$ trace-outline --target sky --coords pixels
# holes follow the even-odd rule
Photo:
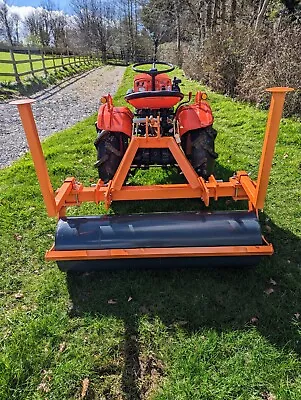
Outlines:
[[[20,35],[21,41],[28,34],[22,23],[29,14],[36,8],[40,8],[43,0],[6,0],[8,7],[10,13],[14,13],[19,15],[21,21],[20,30]],[[54,9],[64,11],[68,16],[73,14],[71,7],[69,7],[69,0],[54,0],[55,8]],[[1,4],[4,0],[0,0]]]
[[[8,0],[7,2],[12,12],[16,12],[21,17],[26,17],[33,9],[33,7],[37,7],[41,6],[42,0]],[[72,11],[69,5],[69,0],[55,0],[56,8],[55,6],[56,9],[65,11],[68,15],[72,13]]]

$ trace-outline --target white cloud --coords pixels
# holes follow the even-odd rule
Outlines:
[[[37,10],[42,10],[43,8],[39,6],[40,7],[27,6],[23,6],[9,5],[8,3],[7,7],[8,6],[9,13],[13,14],[13,13],[18,15],[20,17],[21,21],[24,21],[26,17],[34,11]],[[54,9],[53,14],[57,15],[61,15],[65,14],[64,11],[60,10],[55,10]],[[0,4],[4,2],[3,0],[0,0]]]
[[[14,13],[18,15],[22,21],[31,13],[37,8],[30,6],[18,6],[12,5],[8,7],[10,13]]]
[[[21,23],[20,26],[20,39],[22,40],[26,37],[28,33],[24,23],[25,20],[33,11],[38,10],[43,10],[43,7],[24,6],[8,5],[8,9],[10,14],[17,14],[20,18]],[[74,21],[74,17],[70,16],[63,11],[61,10],[55,10],[51,12],[56,16],[61,15],[65,15],[67,19],[68,25],[73,25]],[[3,0],[0,0],[0,4],[4,2]]]

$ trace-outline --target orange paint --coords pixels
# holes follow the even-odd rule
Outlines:
[[[35,101],[31,99],[23,99],[10,102],[13,105],[17,105],[20,116],[32,157],[36,173],[39,183],[41,191],[47,211],[49,217],[53,217],[57,215],[57,210],[53,190],[49,176],[46,163],[45,157],[44,157],[37,129],[33,115],[31,105]]]
[[[102,184],[98,184],[94,187],[85,187],[80,191],[73,189],[65,198],[64,206],[74,206],[86,202],[92,202],[97,204],[101,201],[105,201],[105,197],[110,191],[110,197],[112,201],[131,201],[140,200],[163,199],[192,198],[197,198],[201,199],[202,195],[202,188],[201,183],[197,188],[193,189],[190,184],[167,184],[155,185],[133,186],[122,186],[119,190],[116,181],[113,191],[111,186]],[[230,197],[236,200],[248,200],[248,196],[242,186],[237,180],[233,180],[230,182],[218,182],[215,184],[211,182],[204,182],[208,196],[208,197],[216,200],[223,197]],[[122,177],[118,177],[117,182],[122,179]],[[60,194],[60,188],[56,193]]]
[[[169,92],[166,92],[166,95],[161,97],[154,96],[150,95],[155,92],[148,92],[150,93],[145,92],[141,98],[130,98],[130,95],[129,96],[126,100],[127,102],[137,109],[145,109],[158,110],[164,108],[168,109],[173,107],[179,102],[180,102],[183,97],[179,92],[179,96],[169,96]]]
[[[29,99],[12,102],[17,105],[29,145],[43,197],[49,216],[64,216],[67,207],[78,205],[84,202],[93,202],[98,203],[103,200],[108,208],[112,201],[129,200],[192,198],[200,198],[208,207],[210,198],[216,200],[221,197],[231,197],[235,200],[248,200],[248,209],[256,212],[263,207],[284,102],[285,94],[294,89],[288,88],[274,88],[268,90],[273,94],[270,108],[257,181],[252,181],[245,171],[240,171],[227,182],[220,182],[211,176],[208,182],[198,176],[187,159],[174,137],[161,136],[159,119],[146,119],[146,125],[151,124],[156,132],[155,136],[149,136],[147,127],[145,137],[139,136],[133,136],[125,154],[113,179],[106,186],[100,179],[95,187],[84,187],[73,178],[68,178],[54,195],[33,116]],[[161,257],[181,257],[270,255],[274,252],[272,245],[267,243],[263,237],[264,244],[259,246],[236,246],[137,249],[58,251],[51,249],[45,257],[49,260],[90,260],[95,259]],[[154,148],[169,149],[187,180],[187,184],[167,184],[148,186],[125,186],[124,182],[134,159],[136,153],[139,148]],[[132,113],[125,107],[114,107],[110,95],[106,103],[100,107],[99,128],[124,132],[130,136],[132,132]],[[195,104],[190,106],[181,106],[177,114],[180,124],[185,122],[185,128],[180,128],[180,133],[201,127],[200,124],[207,120],[210,126],[213,120],[209,105],[201,99],[201,95],[197,95]]]
[[[98,129],[104,130],[108,130],[114,132],[121,132],[131,137],[132,131],[132,125],[133,113],[126,107],[114,107],[113,104],[112,99],[110,95],[108,95],[107,98],[108,99],[107,103],[101,105],[98,112],[97,125]]]
[[[258,176],[255,199],[254,205],[256,209],[261,209],[263,208],[267,190],[272,163],[280,124],[286,93],[293,91],[294,89],[286,87],[276,87],[267,89],[267,91],[272,93],[271,103],[269,111],[261,157]]]
[[[202,92],[197,92],[196,96],[195,103],[191,105],[184,105],[180,106],[177,112],[176,117],[178,121],[179,131],[181,136],[187,132],[192,130],[206,127],[212,125],[214,120],[211,109],[207,101],[201,99]]]
[[[271,244],[263,244],[265,245],[249,246],[230,246],[208,247],[190,247],[164,248],[147,248],[125,249],[90,250],[70,250],[57,251],[53,248],[46,253],[45,260],[52,261],[83,260],[106,260],[113,259],[136,258],[149,258],[186,257],[210,257],[215,256],[222,257],[245,256],[268,256],[272,255],[274,251]]]

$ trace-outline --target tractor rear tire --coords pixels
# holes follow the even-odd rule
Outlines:
[[[202,177],[206,180],[208,180],[209,176],[213,174],[215,162],[215,160],[219,155],[214,151],[215,149],[214,143],[217,135],[217,131],[211,126],[207,126],[209,127],[197,129],[189,132],[191,136],[191,163],[198,175]]]
[[[98,169],[99,178],[103,180],[105,184],[110,181],[114,176],[122,159],[127,147],[128,143],[127,136],[123,133],[119,132],[103,131],[99,131],[98,136],[94,144],[97,150],[97,161],[94,166]]]

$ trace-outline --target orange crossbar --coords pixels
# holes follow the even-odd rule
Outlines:
[[[192,247],[164,248],[147,248],[125,249],[86,250],[65,250],[57,251],[53,248],[46,253],[46,260],[51,261],[84,260],[104,260],[113,259],[136,258],[156,258],[179,257],[201,257],[216,256],[220,257],[229,256],[268,256],[273,254],[273,247],[270,243],[265,245],[249,246],[231,246],[209,247]]]
[[[64,183],[55,196],[59,196],[59,200],[56,199],[58,206],[69,206],[78,205],[84,202],[93,202],[98,203],[104,201],[108,190],[111,191],[110,196],[112,201],[126,200],[130,201],[139,200],[164,199],[197,198],[201,198],[202,192],[200,188],[192,189],[189,184],[168,184],[156,185],[134,186],[124,186],[119,190],[112,190],[112,186],[106,186],[100,183],[93,187],[84,187],[79,191],[73,189],[69,192],[65,190],[66,188]],[[249,199],[242,185],[237,180],[233,179],[228,182],[205,182],[208,193],[208,197],[216,199],[222,197],[231,197],[235,200],[247,200]]]

